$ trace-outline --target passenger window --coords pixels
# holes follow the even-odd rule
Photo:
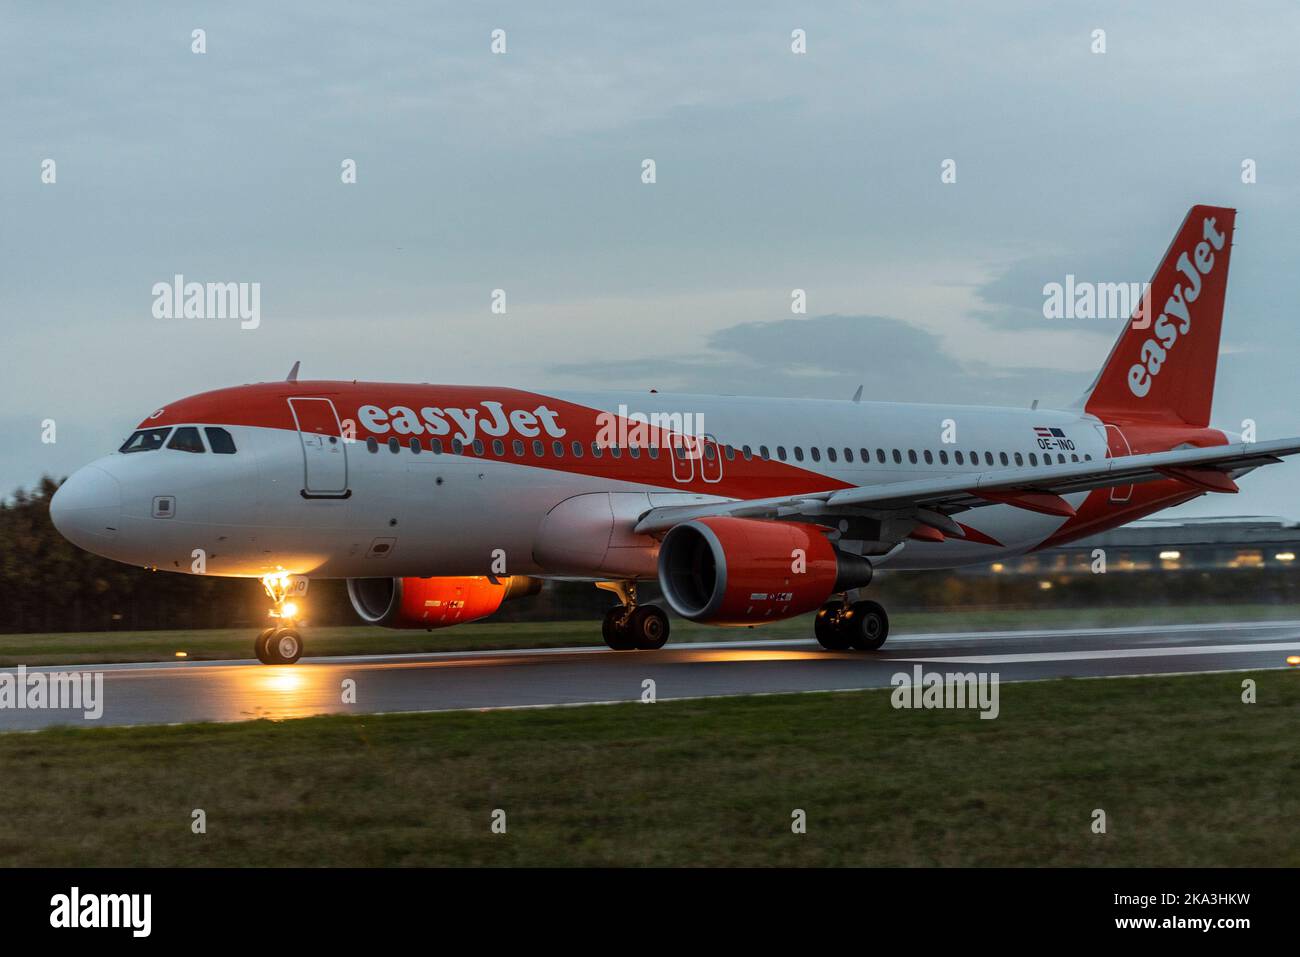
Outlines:
[[[657,460],[659,457],[659,447],[656,445],[652,445],[647,448],[648,456],[653,460]]]
[[[752,460],[753,453],[751,447],[748,445],[744,445],[742,448],[742,454],[745,460],[748,461]]]
[[[484,452],[485,445],[482,440],[477,439],[473,442],[472,446],[474,453],[481,456]]]
[[[400,448],[400,443],[396,437],[390,437],[387,443],[389,450],[393,453],[398,453]]]
[[[958,450],[954,453],[956,465],[964,465],[964,457],[962,452]]]
[[[564,445],[560,440],[554,440],[552,448],[554,456],[558,458],[562,458],[565,452]]]
[[[908,452],[908,457],[910,464],[917,464],[918,460],[915,450],[909,449]]]
[[[581,458],[583,455],[583,447],[580,441],[574,440],[571,445],[572,453],[575,458]]]
[[[985,451],[985,459],[986,465],[990,466],[994,466],[994,460],[993,453],[989,451]]]
[[[940,450],[939,457],[940,463],[945,465],[948,464],[948,453],[944,450]]]
[[[494,454],[498,456],[503,456],[505,452],[505,447],[503,441],[499,439],[494,439],[492,445]]]
[[[218,454],[236,454],[235,444],[230,434],[226,429],[218,427],[205,427],[204,431],[207,437],[208,443],[213,453]]]
[[[1031,452],[1028,456],[1030,466],[1036,466],[1038,463],[1036,454]]]
[[[206,451],[197,427],[179,427],[167,445],[168,449],[183,451],[193,453],[202,453]]]
[[[817,447],[810,447],[810,454],[814,462],[819,462],[821,458],[820,449]]]
[[[1018,466],[1023,466],[1024,462],[1022,454],[1017,451],[1014,455],[1015,464]]]
[[[769,450],[767,446],[760,446],[760,456],[763,461],[767,461],[770,460],[770,454]]]
[[[901,464],[902,460],[902,456],[900,450],[896,449],[893,449],[892,452],[894,464]]]
[[[778,458],[783,462],[787,460],[787,456],[785,448],[782,446],[777,446],[777,452]]]
[[[451,449],[453,453],[458,455],[461,454],[464,448],[463,442],[458,438],[452,440]]]
[[[410,450],[414,453],[418,454],[421,452],[421,448],[418,437],[411,437],[408,443]]]
[[[369,436],[366,440],[366,446],[369,452],[373,453],[377,453],[378,449],[378,443],[374,436]]]
[[[835,447],[828,447],[827,452],[827,457],[830,462],[837,462],[837,453]]]
[[[615,445],[610,447],[610,452],[611,456],[615,459],[620,459],[622,456],[622,447]]]
[[[435,455],[439,455],[443,453],[443,446],[440,438],[432,437],[429,444],[431,450]]]
[[[802,462],[804,459],[804,454],[802,448],[796,446],[793,451],[796,461]]]
[[[711,444],[707,444],[704,449],[704,456],[709,461],[714,461],[717,456],[716,447]]]
[[[534,440],[532,443],[532,447],[533,455],[539,458],[544,457],[544,443],[540,440]]]
[[[931,450],[924,450],[923,453],[924,460],[926,464],[933,464],[933,458]]]
[[[1006,452],[999,452],[999,459],[1002,465],[1005,466],[1009,465],[1009,458]]]
[[[603,449],[597,442],[593,441],[591,447],[591,451],[593,458],[601,458],[603,455]]]
[[[514,439],[512,445],[513,452],[515,456],[523,456],[525,451],[524,442],[519,439]]]
[[[876,450],[877,454],[877,459],[878,463],[883,464],[886,462],[886,455],[884,449],[879,448]]]

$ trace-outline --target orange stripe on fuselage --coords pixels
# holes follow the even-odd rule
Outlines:
[[[467,441],[462,456],[686,492],[740,499],[762,498],[850,488],[852,484],[775,460],[745,459],[738,449],[733,460],[726,460],[721,444],[705,441],[721,462],[721,481],[711,482],[699,477],[703,465],[715,475],[719,460],[696,461],[692,480],[675,481],[668,433],[658,429],[646,429],[660,447],[657,460],[643,450],[639,458],[631,458],[626,449],[615,459],[607,449],[599,459],[590,454],[605,416],[632,432],[637,424],[610,413],[541,394],[508,388],[329,381],[304,381],[247,385],[198,394],[167,405],[142,422],[138,428],[188,423],[241,426],[297,431],[287,400],[291,398],[331,398],[341,419],[354,421],[359,442],[371,437],[382,443],[395,436],[404,446],[413,435],[393,430],[371,431],[359,411],[370,404],[386,411],[399,407],[412,410],[418,419],[422,408],[468,410],[477,410],[475,438],[484,439],[485,453],[477,457]],[[512,428],[501,436],[484,435],[477,429],[498,419],[483,403],[498,403],[507,418],[514,411],[532,413],[543,407],[559,436],[552,436],[540,422],[536,436],[522,434]],[[438,436],[449,455],[452,439],[463,431],[455,419],[446,415],[450,432]],[[534,438],[545,442],[544,456],[530,455]],[[502,439],[505,454],[492,454],[492,438]],[[564,457],[554,456],[552,445],[557,438],[564,443]],[[525,455],[515,455],[513,440],[525,441]],[[419,437],[426,449],[429,433],[422,419]],[[572,456],[573,440],[583,445],[583,457]]]

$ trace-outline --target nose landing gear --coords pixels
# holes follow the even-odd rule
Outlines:
[[[295,623],[299,610],[296,603],[289,598],[291,591],[296,587],[294,578],[285,573],[263,576],[262,585],[274,604],[268,615],[272,621],[272,626],[265,629],[255,639],[254,648],[256,657],[262,664],[291,664],[298,661],[303,651],[303,641]]]

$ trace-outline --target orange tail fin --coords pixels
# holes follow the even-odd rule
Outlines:
[[[1200,205],[1192,207],[1155,273],[1142,304],[1122,330],[1100,374],[1083,401],[1085,410],[1108,422],[1128,420],[1171,420],[1199,427],[1209,424],[1236,210]]]

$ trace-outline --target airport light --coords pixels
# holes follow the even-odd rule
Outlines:
[[[1285,658],[1286,663],[1291,666],[1296,666],[1300,665],[1300,655],[1292,655]]]
[[[1295,553],[1291,552],[1280,552],[1275,555],[1275,560],[1283,562],[1290,562],[1295,560]]]
[[[1166,550],[1159,553],[1159,558],[1163,561],[1176,561],[1180,559],[1181,553],[1176,550]]]
[[[1043,580],[1038,583],[1038,587],[1042,590],[1049,590],[1053,587],[1053,583],[1047,580]]]

